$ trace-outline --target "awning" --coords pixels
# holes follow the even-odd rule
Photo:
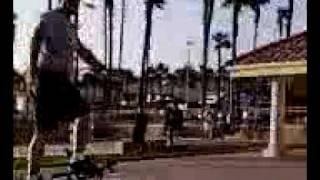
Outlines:
[[[228,69],[231,73],[231,77],[235,78],[244,77],[251,77],[272,76],[283,76],[299,74],[307,74],[307,61],[303,60],[299,60],[301,61],[282,62],[266,63],[261,63],[245,65],[237,65],[233,67],[229,67]]]

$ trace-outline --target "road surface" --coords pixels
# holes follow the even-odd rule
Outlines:
[[[188,157],[173,159],[167,159],[151,160],[136,162],[130,162],[119,164],[119,174],[112,179],[131,180],[306,180],[306,161],[299,160],[276,160],[274,159],[250,158],[243,157],[237,158],[220,157],[215,155],[211,156]]]
[[[105,180],[306,180],[306,160],[291,160],[269,159],[265,159],[256,155],[248,155],[244,154],[242,155],[215,155],[199,156],[176,158],[165,159],[147,160],[127,162],[121,162],[116,166],[117,173],[106,175]],[[45,169],[42,171],[51,172],[56,170],[50,169]]]

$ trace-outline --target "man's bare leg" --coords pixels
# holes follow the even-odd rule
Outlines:
[[[31,176],[32,165],[35,165],[32,162],[35,157],[31,156],[33,155],[33,148],[38,138],[38,130],[36,126],[34,129],[34,132],[31,140],[28,147],[28,152],[27,159],[28,163],[27,172],[27,176],[26,180],[30,180]]]
[[[27,159],[28,161],[27,178],[25,179],[30,180],[31,176],[34,175],[38,175],[40,172],[40,160],[44,153],[45,147],[44,136],[44,132],[35,128],[33,136],[30,143],[29,142],[28,150],[28,154]]]

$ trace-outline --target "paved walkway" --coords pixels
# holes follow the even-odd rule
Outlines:
[[[233,155],[233,159],[228,155],[224,155],[224,157],[229,157],[229,159],[224,159],[221,155],[207,156],[188,157],[169,159],[155,160],[135,162],[131,162],[120,164],[118,167],[119,172],[117,177],[118,179],[139,180],[181,180],[179,179],[188,180],[266,180],[302,180],[306,179],[306,161],[295,161],[273,160],[258,158],[251,160],[243,159],[243,157],[252,157],[253,154],[239,154],[237,155]]]
[[[244,180],[306,180],[306,161],[302,160],[291,160],[267,159],[258,157],[257,154],[251,153],[243,153],[241,154],[211,155],[190,157],[173,158],[137,161],[133,162],[121,162],[116,167],[117,173],[111,174],[105,172],[105,176],[104,180],[182,180]],[[49,173],[62,171],[62,169],[54,169],[43,169],[43,171]]]

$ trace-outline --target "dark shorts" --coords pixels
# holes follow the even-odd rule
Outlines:
[[[36,106],[36,116],[39,128],[45,129],[47,130],[57,128],[58,121],[67,121],[71,122],[77,117],[85,115],[89,112],[89,108],[85,102],[81,97],[80,92],[66,77],[62,75],[57,73],[47,72],[41,72],[39,76]]]

